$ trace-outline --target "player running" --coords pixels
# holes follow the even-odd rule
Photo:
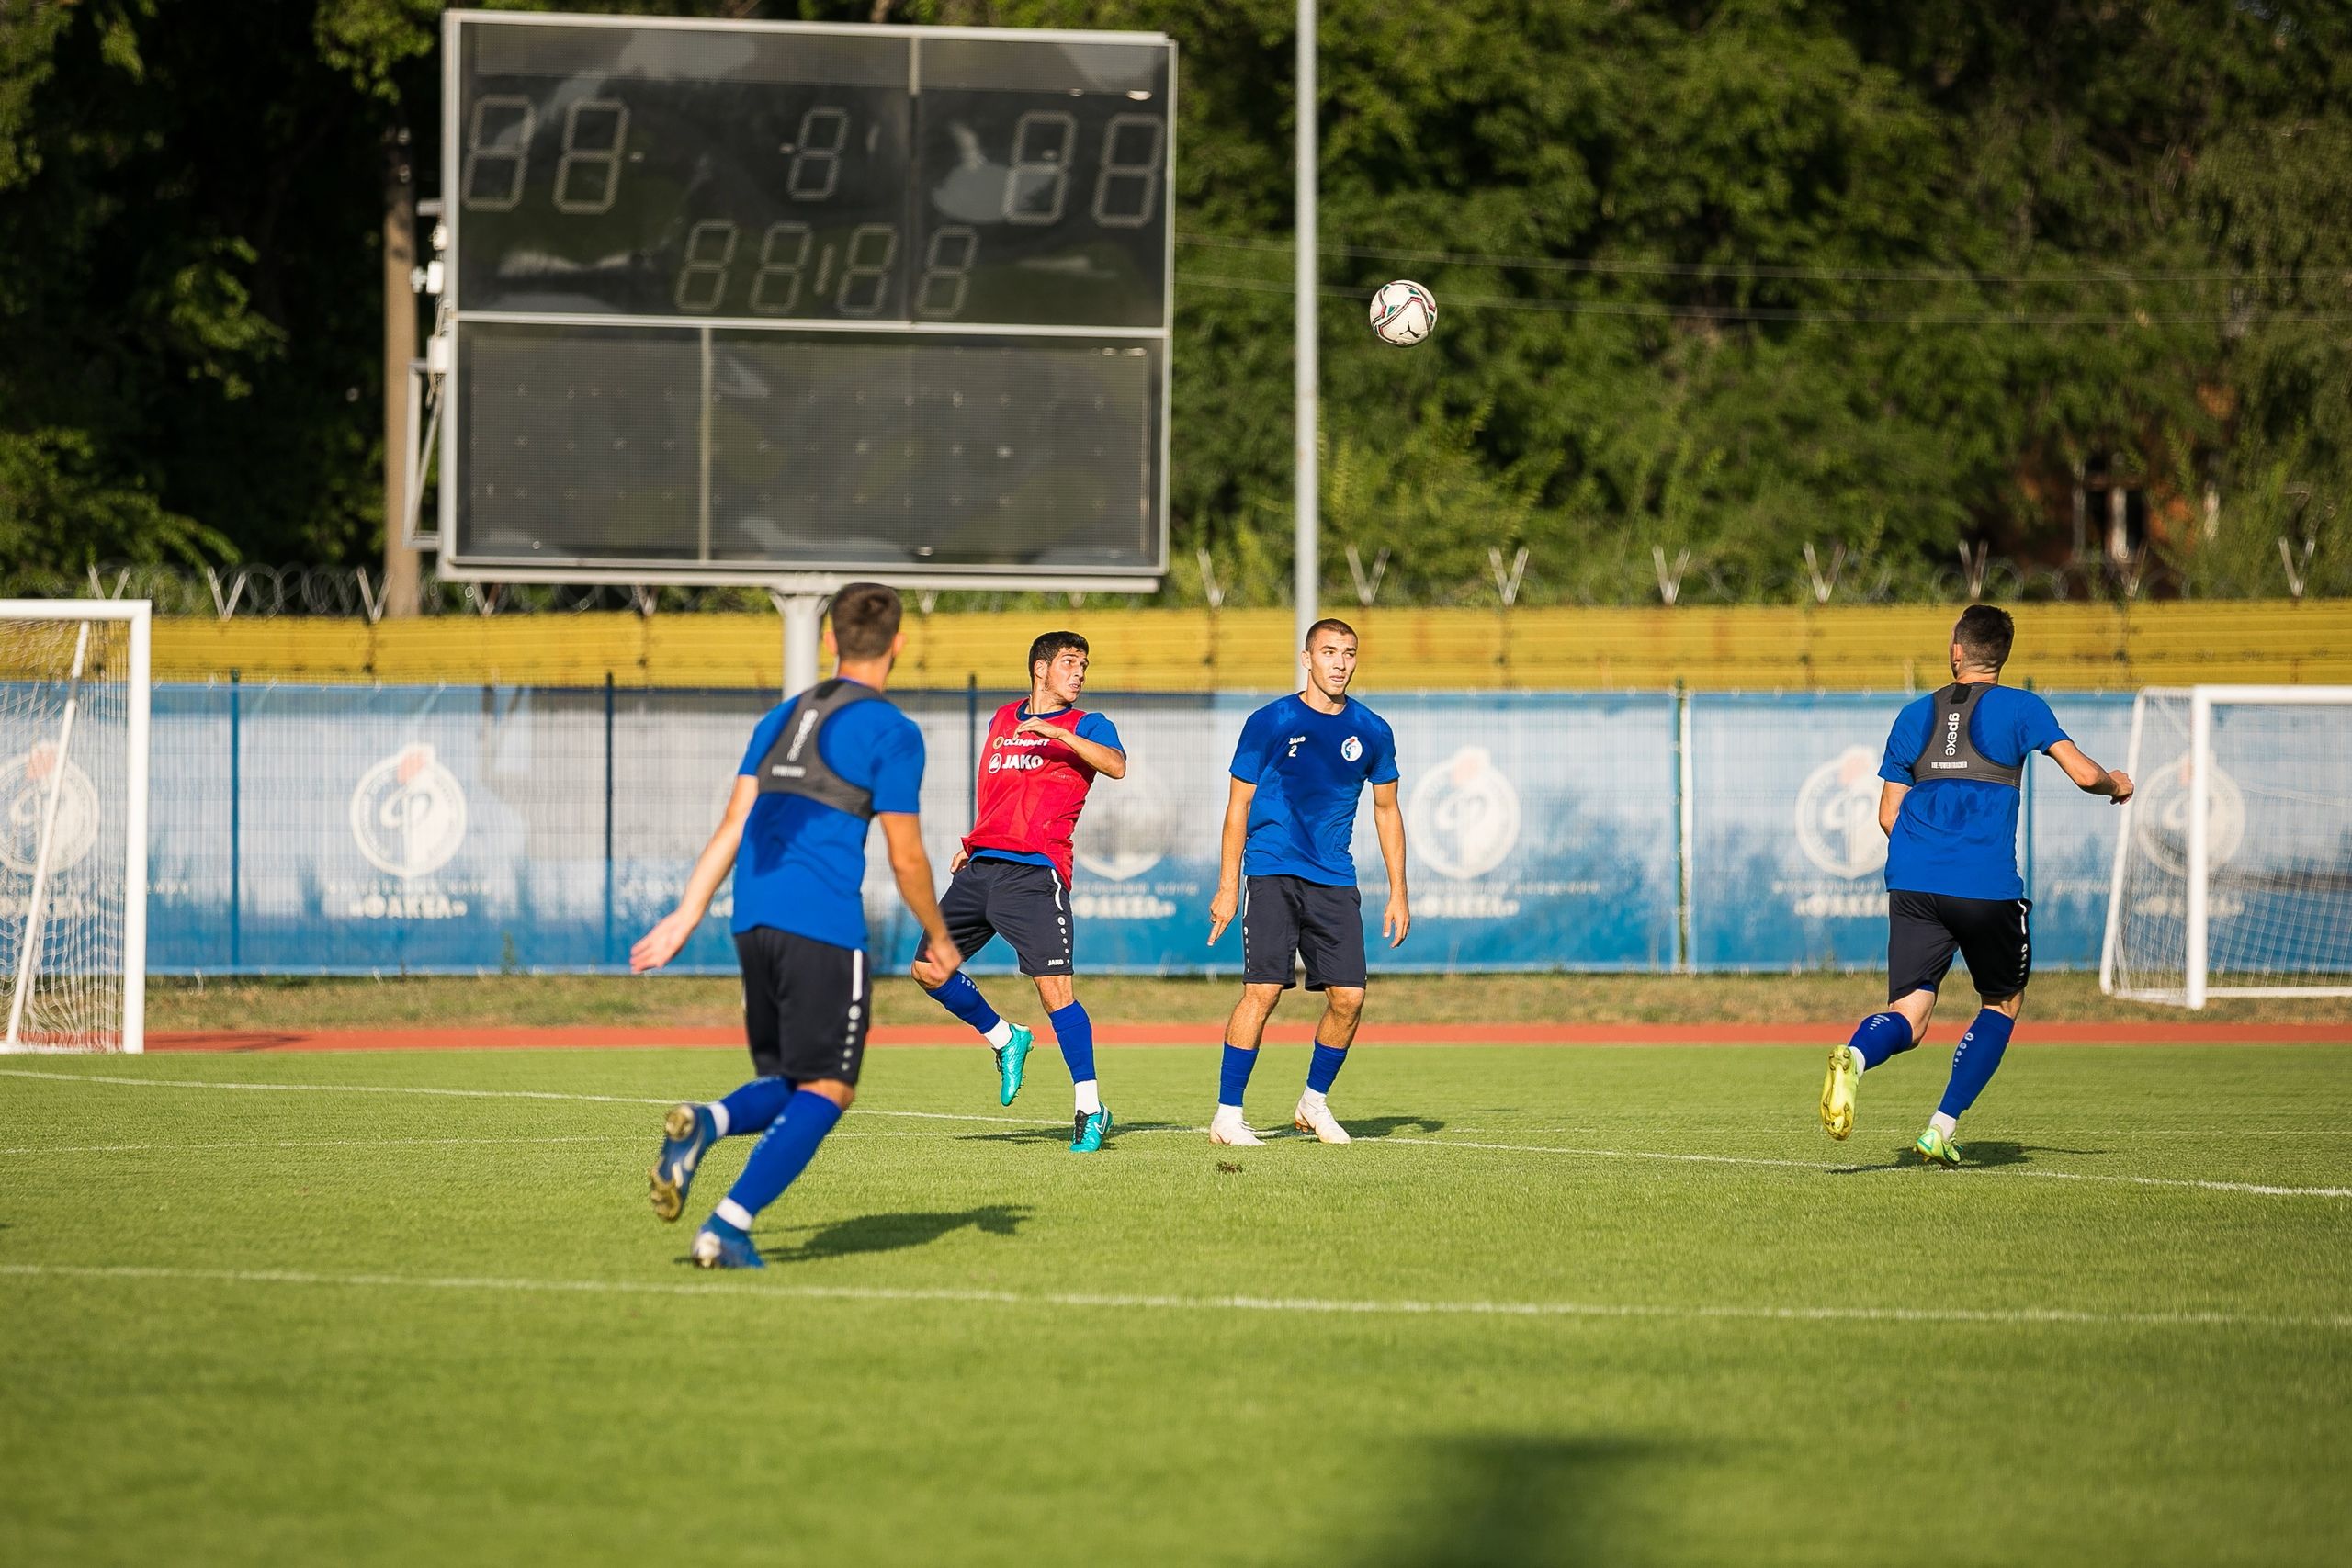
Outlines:
[[[2047,752],[2080,789],[2121,804],[2132,795],[2132,780],[2090,760],[2066,737],[2046,702],[2034,694],[1997,684],[2014,639],[2013,618],[1999,608],[1977,604],[1964,610],[1954,628],[1949,654],[1955,683],[1907,704],[1893,726],[1883,763],[1879,822],[1891,838],[1885,871],[1889,897],[1889,1010],[1864,1018],[1848,1044],[1833,1048],[1818,1110],[1828,1135],[1842,1141],[1853,1128],[1860,1075],[1921,1043],[1956,949],[1963,956],[1983,1006],[1956,1049],[1944,1099],[1914,1145],[1925,1160],[1957,1166],[1956,1123],[1990,1081],[2007,1045],[2030,974],[2030,907],[2017,865],[2016,842],[2026,761],[2034,751]]]
[[[880,819],[899,892],[929,939],[935,971],[944,977],[962,963],[938,910],[917,813],[925,751],[920,728],[881,695],[903,643],[899,596],[883,584],[853,583],[833,598],[829,638],[838,656],[837,674],[769,712],[755,727],[721,821],[695,863],[680,903],[631,948],[633,971],[663,966],[694,933],[730,866],[735,870],[732,928],[744,981],[746,1031],[757,1077],[715,1103],[674,1106],[650,1180],[651,1206],[664,1222],[678,1219],[701,1158],[720,1137],[761,1134],[740,1177],[694,1239],[691,1256],[702,1268],[764,1268],[749,1235],[755,1217],[798,1177],[854,1097],[872,1006],[862,891],[869,820]]]
[[[1076,632],[1056,631],[1036,637],[1029,649],[1030,694],[994,714],[978,775],[976,820],[951,865],[953,879],[941,906],[949,937],[968,956],[1001,934],[1017,953],[1021,973],[1034,980],[1075,1085],[1073,1153],[1098,1151],[1114,1121],[1099,1097],[1090,1016],[1074,997],[1073,938],[1067,896],[1073,875],[1073,832],[1094,777],[1124,778],[1128,764],[1116,730],[1107,716],[1077,708],[1089,664],[1089,643]],[[995,1051],[1001,1104],[1011,1105],[1021,1088],[1033,1032],[997,1015],[968,975],[940,970],[918,954],[913,975],[940,1004],[976,1030]]]
[[[1222,836],[1219,881],[1210,909],[1212,945],[1243,908],[1244,989],[1226,1029],[1218,1104],[1209,1131],[1212,1144],[1248,1146],[1262,1144],[1243,1121],[1243,1100],[1266,1021],[1294,978],[1294,959],[1304,958],[1306,987],[1327,995],[1305,1091],[1295,1108],[1294,1125],[1329,1145],[1351,1141],[1325,1101],[1360,1022],[1367,975],[1364,935],[1351,840],[1363,786],[1372,784],[1375,827],[1389,886],[1382,930],[1393,950],[1406,939],[1410,922],[1406,879],[1406,845],[1393,733],[1387,723],[1346,693],[1358,663],[1358,638],[1347,623],[1328,617],[1310,627],[1301,658],[1307,678],[1304,690],[1265,705],[1247,719],[1236,750]],[[1248,897],[1241,903],[1241,876],[1246,871]]]

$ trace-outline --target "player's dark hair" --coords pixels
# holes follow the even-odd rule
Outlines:
[[[1997,671],[2007,663],[2014,642],[2015,626],[2010,614],[1994,605],[1980,604],[1967,606],[1953,627],[1952,641],[1961,647],[1967,666]]]
[[[1073,631],[1060,630],[1043,634],[1034,640],[1029,649],[1028,665],[1031,680],[1035,680],[1035,665],[1041,661],[1051,663],[1064,649],[1091,655],[1086,637]]]
[[[898,592],[888,585],[868,582],[856,582],[845,585],[833,596],[830,615],[837,652],[843,659],[868,660],[888,654],[901,625],[903,610]]]
[[[1328,629],[1342,633],[1351,639],[1361,641],[1353,627],[1342,620],[1331,617],[1326,617],[1314,622],[1307,630],[1303,647],[1311,649],[1318,633]]]

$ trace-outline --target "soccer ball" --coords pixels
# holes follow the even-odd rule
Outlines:
[[[1416,281],[1396,280],[1382,286],[1372,298],[1368,318],[1374,333],[1385,342],[1398,346],[1415,345],[1431,334],[1437,319],[1437,308],[1430,293]]]

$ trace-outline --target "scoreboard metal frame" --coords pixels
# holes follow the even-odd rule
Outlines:
[[[1148,592],[1157,589],[1169,563],[1174,244],[1173,198],[1178,79],[1176,42],[1164,33],[570,15],[453,9],[444,16],[442,188],[447,261],[433,357],[442,371],[438,502],[439,576],[453,581],[760,585],[786,592],[824,592],[851,578],[876,578],[944,588],[1047,587],[1070,591]],[[617,29],[905,39],[909,62],[908,97],[920,102],[923,45],[928,41],[1025,41],[1149,47],[1165,52],[1166,110],[1158,185],[1161,291],[1159,321],[1142,324],[918,320],[911,300],[905,319],[795,317],[469,309],[465,299],[466,144],[463,33],[473,27]],[[929,565],[919,559],[713,560],[707,555],[711,526],[710,450],[715,415],[707,378],[714,333],[769,333],[783,341],[804,333],[950,338],[1009,344],[1083,338],[1157,346],[1156,494],[1148,497],[1156,540],[1148,561],[1107,567],[1043,561]],[[698,327],[707,383],[698,419],[701,434],[700,558],[625,559],[576,556],[520,560],[466,553],[458,514],[467,491],[465,350],[469,326],[674,328]],[[1017,130],[1006,179],[1015,180],[1023,154]],[[1105,164],[1116,161],[1114,130],[1102,137]],[[907,152],[911,180],[919,152]],[[619,182],[618,161],[605,178]],[[1061,144],[1068,157],[1074,131]]]

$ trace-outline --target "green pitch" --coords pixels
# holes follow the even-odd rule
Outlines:
[[[1208,1050],[1107,1050],[1102,1067],[1123,1131],[1102,1156],[1071,1157],[1059,1065],[1044,1050],[1010,1121],[984,1050],[876,1050],[862,1103],[760,1233],[772,1266],[758,1277],[702,1275],[680,1264],[691,1229],[657,1224],[642,1196],[662,1103],[732,1086],[733,1053],[446,1054],[0,1061],[0,1562],[179,1562],[1797,1563],[1913,1560],[1987,1564],[2316,1562],[2338,1557],[2351,1527],[2352,1049],[2036,1049],[2030,1026],[1962,1134],[1973,1168],[1894,1168],[1939,1093],[1946,1054],[1929,1048],[1868,1077],[1854,1140],[1833,1145],[1814,1126],[1821,1054],[1807,1050],[1375,1049],[1357,1052],[1333,1099],[1359,1142],[1214,1150],[1198,1133],[1216,1079]],[[1253,1120],[1282,1123],[1306,1053],[1272,1049],[1253,1085]],[[689,1216],[720,1196],[747,1144],[716,1154]]]

